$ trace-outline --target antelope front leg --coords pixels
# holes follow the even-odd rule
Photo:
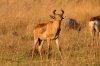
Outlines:
[[[47,39],[48,49],[48,58],[49,60],[50,50],[50,39]]]
[[[60,54],[60,55],[62,59],[62,54],[60,45],[59,44],[59,39],[57,37],[56,42],[56,44]]]

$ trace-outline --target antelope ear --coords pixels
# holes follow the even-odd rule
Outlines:
[[[53,19],[56,18],[52,15],[48,15]]]

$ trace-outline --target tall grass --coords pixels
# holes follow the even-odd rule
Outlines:
[[[50,65],[55,66],[100,66],[100,46],[98,46],[95,44],[92,45],[92,42],[90,34],[88,28],[88,22],[91,17],[94,16],[100,15],[100,11],[99,13],[100,7],[100,1],[98,0],[0,0],[0,66],[52,66]],[[62,9],[65,11],[64,16],[76,19],[81,25],[82,26],[82,30],[79,34],[75,31],[73,30],[67,31],[64,27],[64,22],[62,22],[61,29],[60,37],[60,41],[59,41],[62,48],[63,55],[64,59],[62,60],[61,61],[60,56],[57,50],[56,45],[54,41],[51,42],[52,51],[50,52],[52,53],[50,58],[51,59],[47,60],[47,46],[46,42],[44,43],[42,53],[43,51],[43,61],[40,60],[39,55],[36,51],[36,54],[34,59],[31,58],[31,56],[32,46],[34,41],[33,38],[33,33],[34,27],[36,24],[46,22],[50,20],[50,19],[49,15],[53,13],[51,12],[55,9],[57,9],[57,12],[60,12],[60,9]]]

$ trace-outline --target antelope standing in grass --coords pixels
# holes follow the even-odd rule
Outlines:
[[[35,26],[34,31],[34,41],[32,53],[32,57],[33,57],[35,49],[37,43],[39,42],[39,47],[38,45],[39,53],[39,54],[42,60],[42,58],[41,49],[44,41],[46,40],[48,45],[48,56],[49,54],[50,46],[50,42],[51,40],[55,40],[56,42],[56,44],[60,54],[61,57],[62,55],[61,48],[58,41],[60,40],[58,40],[60,31],[61,27],[60,29],[61,23],[61,22],[63,18],[64,11],[62,10],[61,9],[62,13],[60,14],[56,14],[56,10],[54,10],[53,13],[54,14],[49,16],[54,19],[52,20],[54,21],[49,21],[46,23],[39,24]]]
[[[65,28],[68,28],[68,30],[71,29],[77,30],[79,32],[81,29],[81,27],[79,23],[78,24],[76,20],[71,18],[67,18],[65,22]]]
[[[89,27],[92,37],[94,43],[94,37],[96,37],[96,40],[99,41],[98,38],[99,40],[100,27],[100,16],[95,16],[97,17],[92,17],[90,20],[89,25]]]

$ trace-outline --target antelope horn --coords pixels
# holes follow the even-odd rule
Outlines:
[[[64,10],[61,9],[62,13],[61,15],[65,14],[64,13]]]
[[[54,10],[53,13],[55,16],[56,12],[55,14],[56,10]]]

